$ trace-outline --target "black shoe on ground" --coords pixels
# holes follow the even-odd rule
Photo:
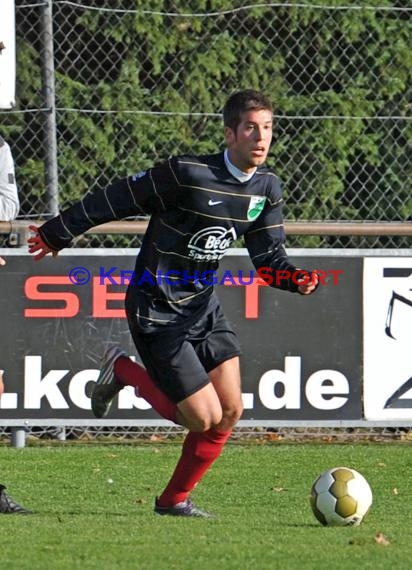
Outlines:
[[[161,515],[180,516],[190,517],[207,518],[214,518],[214,515],[205,511],[194,505],[190,498],[173,506],[169,507],[162,507],[158,505],[158,501],[156,497],[154,510],[155,514]]]
[[[5,492],[6,487],[0,484],[0,514],[32,514],[31,512],[23,507],[17,503],[9,496]]]

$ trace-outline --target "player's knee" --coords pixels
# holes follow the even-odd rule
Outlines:
[[[228,407],[223,410],[222,419],[222,423],[229,429],[234,426],[235,426],[241,417],[243,412],[243,405],[241,401],[235,405]]]
[[[195,420],[192,420],[188,422],[188,429],[193,432],[197,432],[199,433],[208,431],[211,427],[212,427],[213,423],[199,419]]]
[[[188,422],[188,427],[191,431],[200,432],[204,432],[221,423],[222,419],[222,411],[215,411],[210,413],[190,418]]]

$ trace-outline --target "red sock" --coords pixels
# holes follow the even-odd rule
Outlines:
[[[199,482],[208,469],[219,456],[232,431],[220,432],[212,428],[205,432],[189,432],[187,435],[183,444],[182,453],[174,472],[167,486],[157,501],[160,507],[169,507],[185,500],[191,491]]]
[[[144,368],[127,357],[121,356],[116,360],[114,367],[114,372],[118,380],[123,384],[132,386],[138,389],[139,396],[143,398],[164,418],[176,422],[177,407],[175,403],[168,399],[159,389],[154,383]]]

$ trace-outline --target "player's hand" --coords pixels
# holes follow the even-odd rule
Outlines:
[[[6,262],[4,258],[0,257],[0,266],[2,266],[6,265]]]
[[[308,295],[315,291],[319,283],[319,277],[316,271],[312,271],[310,275],[310,280],[306,282],[306,277],[302,278],[302,285],[298,285],[298,292],[303,295]]]
[[[58,255],[58,251],[51,249],[43,240],[40,234],[38,227],[32,225],[28,227],[35,235],[32,237],[28,238],[29,254],[36,254],[34,257],[35,260],[39,260],[51,252],[54,258]]]

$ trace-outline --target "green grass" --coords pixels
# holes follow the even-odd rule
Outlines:
[[[0,567],[9,570],[107,570],[127,569],[152,570],[254,570],[407,569],[411,567],[410,527],[412,496],[412,462],[409,443],[364,444],[229,444],[221,457],[193,494],[197,504],[219,515],[216,520],[197,520],[155,516],[152,511],[154,497],[166,482],[180,452],[180,445],[164,443],[136,445],[60,444],[56,446],[31,446],[24,449],[0,448],[1,482],[7,485],[9,494],[35,513],[29,517],[0,515],[1,534]],[[350,466],[362,472],[370,483],[374,494],[373,509],[360,527],[324,528],[313,517],[308,500],[311,484],[322,470],[339,465]],[[375,543],[375,535],[382,531],[391,543],[387,546]]]

